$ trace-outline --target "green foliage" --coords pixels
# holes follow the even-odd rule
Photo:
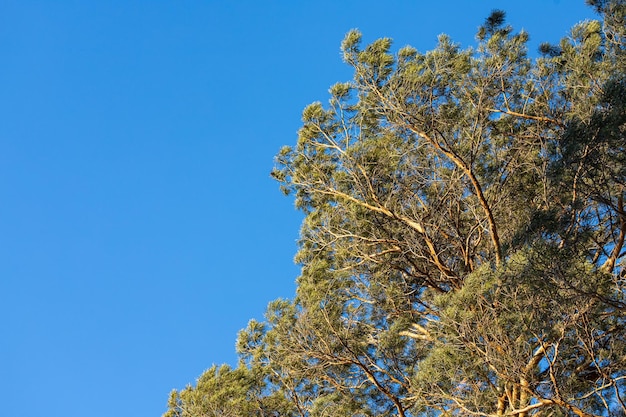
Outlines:
[[[195,387],[189,386],[183,390],[171,392],[168,404],[169,410],[163,417],[221,417],[290,415],[291,407],[282,396],[265,391],[263,382],[254,371],[244,367],[233,369],[226,365],[218,367],[214,365],[202,374]]]
[[[296,261],[302,265],[295,299],[272,301],[263,322],[253,321],[238,335],[239,368],[210,368],[195,385],[172,394],[167,417],[218,415],[377,416],[507,415],[518,416],[617,416],[626,414],[626,311],[624,267],[626,232],[626,82],[624,52],[626,3],[622,0],[590,1],[602,19],[578,23],[558,45],[542,44],[540,58],[533,60],[527,54],[528,35],[506,25],[504,11],[494,11],[479,29],[476,48],[464,50],[443,34],[434,49],[424,54],[407,45],[394,54],[390,38],[379,39],[364,47],[359,31],[349,31],[342,44],[344,61],[354,69],[353,81],[332,85],[328,104],[314,103],[304,109],[297,144],[280,150],[272,174],[305,214]]]
[[[570,398],[572,407],[592,413],[605,407],[598,398],[618,400],[607,386],[599,387],[598,381],[614,378],[619,381],[624,372],[625,339],[623,332],[623,318],[605,298],[615,295],[611,275],[596,269],[579,254],[543,245],[525,249],[509,256],[506,264],[496,269],[485,266],[478,269],[467,277],[461,290],[440,296],[435,301],[440,310],[439,320],[433,327],[437,342],[420,367],[416,382],[432,404],[445,404],[450,398],[450,393],[462,385],[464,390],[454,393],[456,405],[463,409],[485,412],[485,401],[503,396],[505,407],[512,410],[529,406],[531,393],[548,408],[558,405],[553,397]],[[529,389],[525,395],[514,395],[514,390]],[[520,381],[518,386],[507,387],[507,381]],[[443,383],[448,388],[442,392],[436,391]],[[598,395],[579,395],[587,391]],[[623,293],[618,296],[623,302]]]

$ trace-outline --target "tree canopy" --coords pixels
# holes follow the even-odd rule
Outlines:
[[[354,70],[353,80],[331,86],[328,104],[314,103],[305,109],[297,144],[283,148],[276,159],[275,177],[305,215],[296,261],[303,267],[294,299],[272,301],[263,322],[253,320],[238,336],[240,363],[236,369],[212,367],[194,385],[172,393],[166,417],[217,416],[437,416],[442,415],[513,416],[626,416],[626,270],[624,266],[626,229],[626,2],[622,0],[593,0],[587,2],[597,10],[600,20],[579,22],[557,45],[541,44],[539,58],[528,57],[528,34],[507,25],[504,12],[495,10],[478,30],[475,48],[462,49],[444,34],[434,49],[424,54],[408,46],[393,53],[391,39],[384,38],[363,46],[359,31],[349,31],[342,43],[343,58]]]

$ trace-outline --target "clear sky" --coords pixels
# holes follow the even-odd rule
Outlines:
[[[269,176],[275,152],[284,144],[295,144],[302,108],[311,101],[326,101],[328,86],[351,77],[350,69],[341,62],[339,46],[345,32],[358,27],[368,42],[383,36],[394,38],[395,48],[410,44],[423,52],[434,47],[438,33],[447,33],[464,46],[472,45],[475,30],[494,7],[506,10],[510,24],[530,32],[533,49],[542,41],[557,41],[573,23],[594,16],[582,0],[444,0],[438,1],[306,0],[140,1],[0,0],[0,363],[0,417],[41,417],[160,416],[165,410],[169,391],[193,382],[211,363],[237,363],[234,346],[237,332],[252,318],[260,319],[269,300],[293,296],[298,269],[293,263],[300,216]]]

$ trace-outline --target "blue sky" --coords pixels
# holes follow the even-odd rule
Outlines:
[[[237,332],[252,318],[261,318],[269,300],[293,296],[298,267],[292,264],[301,217],[269,177],[274,155],[282,145],[295,143],[302,108],[310,102],[327,99],[328,86],[352,76],[341,60],[338,46],[347,30],[359,28],[368,42],[382,36],[393,37],[395,48],[410,44],[423,51],[433,48],[438,34],[446,33],[465,46],[471,45],[477,27],[494,7],[507,10],[509,23],[529,31],[534,49],[542,41],[557,41],[573,23],[594,16],[582,0],[531,0],[516,2],[490,0],[394,1],[134,1],[0,0],[0,296],[0,415],[13,417],[160,416],[165,410],[169,391],[189,384],[213,363],[237,363],[234,347]]]

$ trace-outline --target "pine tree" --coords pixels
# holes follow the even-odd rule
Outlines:
[[[532,60],[527,53],[528,35],[507,25],[504,12],[495,10],[478,30],[476,48],[464,50],[443,34],[434,50],[422,54],[408,46],[393,54],[390,39],[380,39],[363,47],[359,31],[349,31],[342,44],[344,61],[354,69],[353,81],[332,85],[328,104],[315,103],[305,108],[297,145],[281,149],[273,175],[305,214],[297,259],[302,266],[295,299],[271,302],[264,322],[252,321],[237,339],[241,362],[237,370],[208,370],[204,377],[236,388],[228,406],[272,404],[235,412],[239,415],[347,416],[512,415],[523,417],[533,415],[617,416],[626,414],[626,301],[625,297],[626,183],[626,2],[622,0],[589,0],[603,20],[578,23],[558,45],[542,44],[540,57]],[[200,383],[173,395],[168,417],[211,414],[180,414],[192,404],[214,404],[216,388]],[[229,377],[241,373],[252,379]]]

